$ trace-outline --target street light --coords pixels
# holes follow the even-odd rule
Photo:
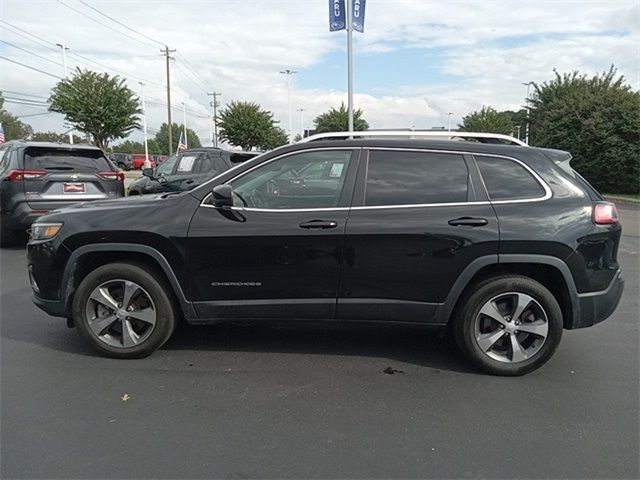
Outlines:
[[[292,143],[293,139],[292,138],[292,116],[291,93],[291,79],[292,75],[297,74],[297,71],[288,69],[286,69],[279,72],[287,76],[287,87],[288,109],[289,128],[288,133],[289,139],[289,143]]]
[[[63,64],[64,76],[65,80],[68,76],[67,64],[66,57],[66,51],[70,49],[69,48],[60,43],[55,44],[61,48],[62,54]],[[69,139],[69,143],[73,145],[73,128],[71,128],[68,133]]]
[[[148,148],[147,129],[146,112],[146,108],[144,90],[144,82],[138,82],[141,88],[142,109],[143,123],[144,143],[145,153],[144,168],[150,168],[151,164],[149,159]]]
[[[448,112],[447,114],[448,116],[448,131],[450,134],[451,130],[451,120],[452,112]]]
[[[300,126],[301,134],[300,132],[301,138],[304,138],[304,112],[307,110],[303,108],[300,108],[296,110],[299,112],[300,112]]]
[[[529,89],[532,84],[534,84],[534,82],[530,81],[528,82],[522,82],[521,84],[525,86],[526,86],[526,96],[525,100],[526,104],[525,105],[527,112],[527,120],[525,128],[525,144],[529,144],[530,125],[529,120],[530,113],[529,98]]]

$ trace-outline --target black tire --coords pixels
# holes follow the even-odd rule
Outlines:
[[[90,346],[103,355],[108,357],[125,359],[142,358],[148,356],[163,345],[170,337],[174,330],[177,317],[177,311],[174,300],[173,292],[158,272],[143,265],[122,262],[107,264],[96,269],[84,278],[75,293],[72,306],[72,315],[79,334]],[[155,315],[155,324],[146,338],[138,344],[130,347],[108,345],[93,332],[89,324],[87,313],[89,298],[94,290],[107,282],[121,280],[133,282],[143,289],[143,293],[149,296],[153,303]]]
[[[491,278],[469,288],[460,301],[453,315],[453,332],[456,343],[466,357],[479,369],[490,374],[506,376],[516,376],[528,373],[540,367],[550,359],[559,345],[563,331],[563,318],[559,304],[551,292],[538,282],[528,277],[511,275]],[[503,325],[495,321],[496,329],[487,325],[494,320],[479,312],[495,299],[506,312],[509,304],[515,305],[519,298],[525,295],[534,299],[529,309],[522,312],[518,318],[511,318],[509,314],[502,317]],[[534,325],[526,321],[537,318],[535,325],[547,323],[546,337],[524,333],[516,329]],[[511,346],[515,341],[522,347],[518,339],[524,339],[531,352],[531,356],[525,355],[523,360],[514,361],[514,351],[518,349]],[[486,352],[480,346],[481,336],[499,338]],[[487,333],[482,333],[480,325],[488,326]],[[488,344],[494,340],[487,339]],[[503,332],[501,337],[498,328]]]

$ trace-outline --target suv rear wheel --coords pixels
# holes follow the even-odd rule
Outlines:
[[[99,352],[104,355],[116,358],[141,358],[149,355],[164,344],[172,334],[175,324],[176,312],[169,287],[140,266],[127,263],[111,263],[98,268],[85,277],[77,289],[73,302],[72,314],[80,336]]]
[[[542,366],[553,355],[561,339],[563,328],[563,322],[561,310],[554,296],[542,285],[531,278],[520,276],[504,276],[487,280],[477,285],[467,293],[456,310],[453,320],[453,329],[456,342],[467,358],[480,369],[491,374],[512,376],[525,374]]]

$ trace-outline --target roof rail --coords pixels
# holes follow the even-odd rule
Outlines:
[[[302,139],[297,143],[303,143],[326,139],[330,139],[376,137],[408,137],[412,138],[429,137],[436,137],[450,139],[454,138],[471,139],[476,139],[481,142],[486,143],[496,143],[500,140],[506,141],[512,144],[523,146],[528,146],[526,143],[514,137],[508,135],[482,132],[438,131],[415,131],[382,130],[378,131],[357,131],[350,134],[349,132],[330,132],[315,134]]]

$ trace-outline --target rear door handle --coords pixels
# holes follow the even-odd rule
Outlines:
[[[448,221],[448,224],[452,226],[468,226],[475,227],[484,226],[488,224],[488,220],[484,218],[466,217],[462,217],[454,219]]]
[[[338,224],[334,221],[316,220],[312,220],[298,224],[300,228],[311,229],[329,229],[336,228]]]

